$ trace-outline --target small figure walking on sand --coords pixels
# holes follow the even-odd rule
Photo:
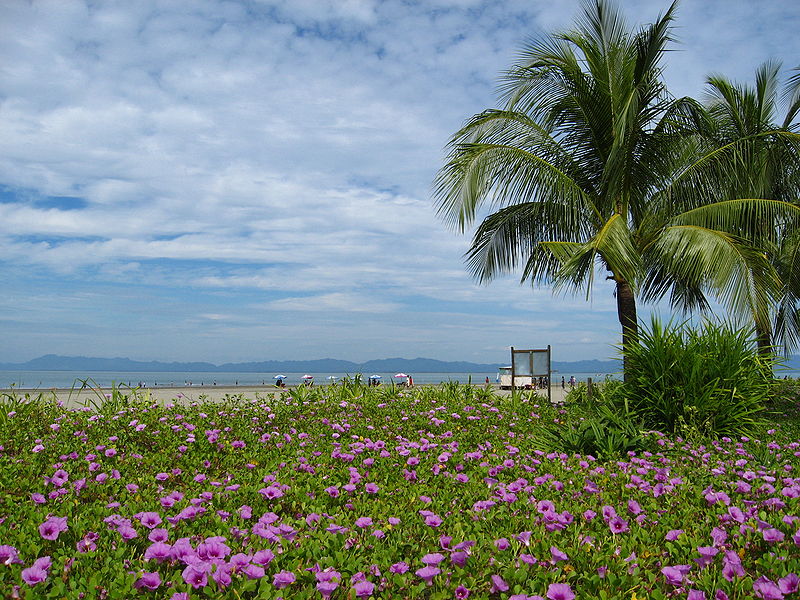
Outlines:
[[[574,375],[570,377],[569,382],[571,389],[574,389],[576,382]]]
[[[561,381],[561,385],[562,389],[565,389],[565,378],[566,377],[562,376]]]

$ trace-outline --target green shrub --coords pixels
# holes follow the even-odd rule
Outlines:
[[[626,352],[627,379],[622,389],[631,409],[641,416],[646,427],[665,432],[677,433],[685,437],[694,435],[707,436],[739,435],[749,433],[760,424],[765,404],[770,394],[774,358],[759,355],[750,330],[706,321],[700,328],[692,328],[686,323],[664,325],[654,316],[649,327],[640,327],[638,344],[632,345]]]
[[[537,435],[533,445],[544,451],[570,454],[589,455],[603,459],[615,459],[623,456],[631,451],[638,451],[645,448],[647,441],[642,432],[640,419],[634,412],[628,409],[623,399],[620,406],[607,402],[598,402],[587,406],[586,416],[569,427],[561,422],[548,422]]]

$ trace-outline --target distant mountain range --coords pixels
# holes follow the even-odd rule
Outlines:
[[[21,363],[0,363],[0,371],[74,371],[151,372],[228,372],[251,373],[291,372],[346,373],[350,374],[371,372],[450,373],[491,372],[508,363],[485,364],[460,361],[442,361],[426,358],[407,359],[403,358],[392,358],[373,360],[362,363],[327,358],[314,360],[292,361],[269,361],[216,364],[204,362],[177,362],[137,361],[124,358],[68,357],[50,354]],[[604,373],[621,371],[621,362],[614,360],[584,360],[567,362],[553,361],[552,369],[562,373]]]

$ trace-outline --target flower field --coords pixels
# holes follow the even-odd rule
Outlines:
[[[581,417],[574,408],[557,409],[533,397],[496,397],[481,388],[453,385],[409,391],[345,385],[262,398],[161,405],[117,394],[103,405],[69,410],[52,402],[7,398],[0,411],[0,592],[5,598],[409,598],[688,599],[800,598],[800,443],[778,428],[758,437],[691,443],[652,434],[650,450],[610,461],[541,450],[536,431],[557,421],[565,427]]]

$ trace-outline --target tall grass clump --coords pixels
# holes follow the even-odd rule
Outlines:
[[[759,425],[770,390],[775,358],[758,354],[751,330],[708,321],[696,328],[686,323],[663,322],[653,316],[650,326],[642,325],[638,342],[626,350],[626,368],[630,369],[624,388],[624,395],[630,409],[640,416],[645,426],[659,431],[684,435],[718,436],[747,434]]]

